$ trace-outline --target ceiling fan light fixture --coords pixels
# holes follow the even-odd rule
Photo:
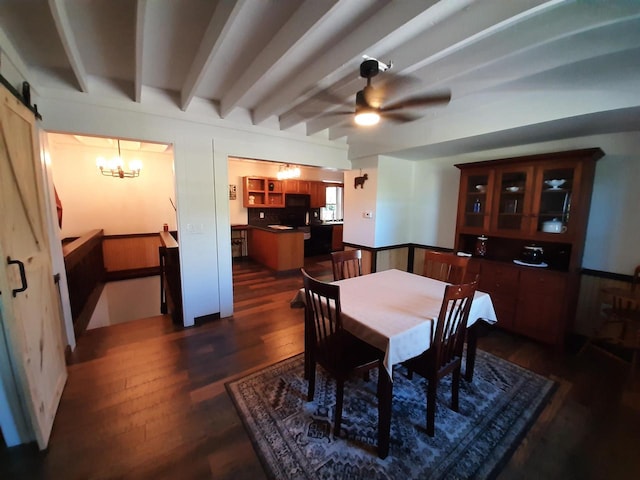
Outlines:
[[[362,126],[369,126],[376,125],[380,120],[380,116],[377,112],[373,111],[364,111],[356,113],[354,118],[355,124]]]

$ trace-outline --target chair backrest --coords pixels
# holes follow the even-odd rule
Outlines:
[[[640,282],[640,265],[637,265],[635,269],[633,278],[632,279],[632,289],[634,292]]]
[[[344,334],[341,317],[340,286],[317,280],[308,275],[305,270],[301,268],[305,293],[305,328],[310,341],[307,347],[311,348],[311,353],[318,362],[328,368],[339,367],[343,352],[340,347],[340,340]]]
[[[334,281],[355,277],[362,275],[361,266],[361,261],[362,255],[361,250],[356,249],[354,250],[349,250],[332,252],[331,255]]]
[[[625,316],[627,313],[640,311],[640,301],[633,297],[628,295],[614,293],[611,296],[611,313],[615,316]]]
[[[431,348],[434,349],[433,358],[437,370],[448,364],[454,359],[462,356],[464,340],[470,309],[477,286],[477,281],[467,284],[449,285],[445,287],[445,292],[436,326]]]
[[[426,250],[423,275],[432,278],[452,284],[461,284],[464,280],[469,259],[469,257],[461,256],[451,253]]]

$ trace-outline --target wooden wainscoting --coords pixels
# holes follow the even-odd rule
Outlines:
[[[119,280],[160,274],[160,269],[158,253],[158,249],[162,244],[158,233],[146,233],[142,234],[110,235],[103,238],[103,247],[104,265],[108,281]]]
[[[390,249],[380,250],[376,253],[376,271],[395,269],[406,271],[407,269],[409,253],[409,247],[403,245],[402,247]]]

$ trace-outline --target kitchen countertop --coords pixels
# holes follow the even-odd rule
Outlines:
[[[249,225],[248,228],[261,230],[266,231],[271,233],[282,234],[301,233],[301,232],[300,228],[305,228],[303,227],[297,228],[295,227],[288,229],[272,228],[268,226],[261,226]]]

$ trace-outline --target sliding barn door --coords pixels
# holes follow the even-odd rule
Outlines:
[[[35,116],[3,87],[0,110],[0,193],[1,205],[0,226],[0,299],[2,311],[2,324],[8,344],[14,374],[26,415],[33,429],[33,435],[42,450],[47,446],[57,408],[67,376],[62,339],[59,298],[53,276],[46,223],[42,173],[37,146]]]

